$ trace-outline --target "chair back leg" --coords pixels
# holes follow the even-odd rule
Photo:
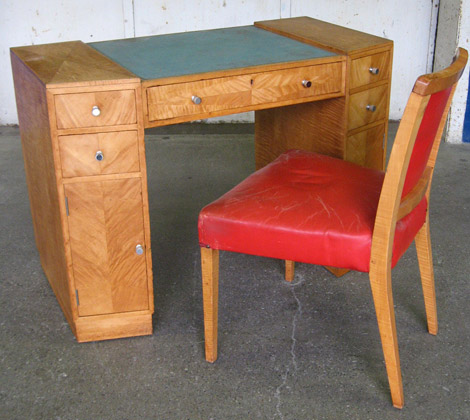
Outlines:
[[[285,280],[289,282],[292,282],[294,277],[295,271],[295,262],[290,260],[285,260]]]
[[[381,270],[372,270],[369,274],[372,293],[382,345],[388,378],[393,405],[397,408],[402,408],[404,404],[403,388],[402,381],[397,339],[393,300],[391,285],[391,269],[389,264],[388,267]]]
[[[203,292],[204,331],[205,335],[205,356],[207,361],[212,363],[216,361],[217,357],[217,340],[218,318],[218,289],[219,267],[219,251],[208,248],[201,247],[202,284]]]
[[[426,221],[416,236],[415,239],[416,248],[421,278],[422,287],[424,298],[428,330],[430,334],[436,335],[438,331],[437,313],[435,287],[433,265],[431,245],[429,225],[429,218],[427,217]]]

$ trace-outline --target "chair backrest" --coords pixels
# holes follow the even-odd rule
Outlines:
[[[372,242],[371,257],[371,270],[378,264],[382,266],[390,266],[391,261],[395,228],[397,221],[409,214],[421,201],[425,195],[429,196],[431,181],[437,154],[455,88],[467,62],[468,54],[465,49],[459,48],[452,64],[442,71],[421,76],[417,80],[411,93],[396,135],[386,172],[378,207]]]

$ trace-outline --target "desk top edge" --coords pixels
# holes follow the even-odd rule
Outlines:
[[[341,54],[351,55],[382,46],[393,47],[393,41],[386,38],[381,37],[324,21],[305,16],[291,18],[260,21],[254,22],[254,26],[303,42],[323,48]]]
[[[11,48],[11,54],[21,61],[48,88],[77,87],[99,85],[148,82],[159,78],[145,80],[129,69],[82,41],[70,41],[64,42]],[[323,57],[318,57],[318,61],[334,59],[342,60],[346,55],[380,45],[393,45],[392,41],[307,17],[292,18],[255,22],[253,26],[233,28],[255,28],[259,31],[276,34],[286,39],[315,47],[326,53]],[[316,59],[311,57],[310,59],[288,60],[286,64],[295,62],[306,63]],[[220,70],[211,72],[190,73],[194,76],[202,73],[206,76],[212,73],[220,75]],[[249,70],[263,67],[259,65],[247,66]],[[227,68],[228,72],[232,71],[237,72],[240,68]],[[267,67],[279,65],[279,62],[266,64]],[[355,41],[344,42],[353,36]]]
[[[68,41],[64,42],[18,47],[12,47],[10,51],[12,56],[16,56],[40,81],[44,85],[49,88],[88,86],[99,84],[140,83],[140,78],[81,41]]]

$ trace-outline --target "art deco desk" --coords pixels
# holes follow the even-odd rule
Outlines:
[[[262,167],[288,148],[301,148],[343,158],[366,166],[383,168],[386,139],[393,45],[391,41],[308,18],[303,17],[255,23],[251,26],[85,44],[80,41],[12,48],[11,55],[26,174],[36,241],[44,271],[78,341],[87,341],[152,334],[153,286],[144,133],[147,128],[248,111],[255,111],[255,158],[257,167]]]

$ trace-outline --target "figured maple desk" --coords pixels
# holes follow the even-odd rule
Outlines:
[[[257,167],[262,167],[288,148],[301,148],[339,157],[367,166],[383,168],[388,114],[392,53],[391,41],[308,18],[258,22],[251,26],[85,44],[80,41],[12,48],[11,55],[25,166],[35,235],[42,266],[78,342],[152,334],[153,288],[144,134],[145,128],[255,110],[255,157]]]

